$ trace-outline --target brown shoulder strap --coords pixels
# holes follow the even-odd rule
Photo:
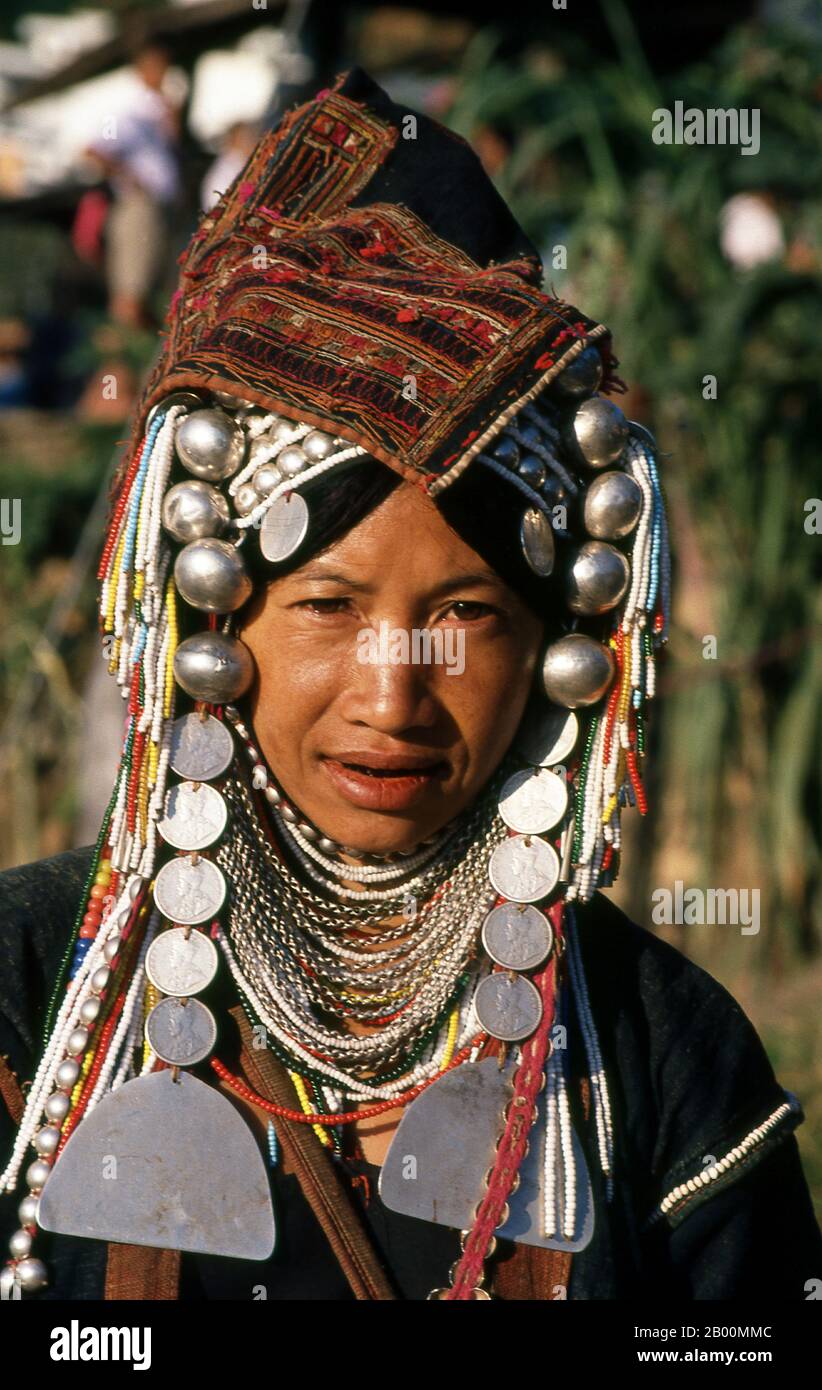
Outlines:
[[[0,1095],[14,1124],[18,1126],[22,1119],[25,1108],[25,1098],[16,1075],[11,1068],[7,1057],[3,1055],[0,1059]]]
[[[395,1300],[395,1295],[344,1185],[310,1126],[276,1118],[274,1126],[290,1168],[296,1173],[305,1197],[311,1206],[357,1299],[364,1300]],[[294,1107],[294,1090],[285,1070],[267,1049],[254,1049],[252,1032],[241,1005],[229,1010],[237,1023],[242,1041],[240,1065],[250,1085],[267,1100],[290,1108]]]

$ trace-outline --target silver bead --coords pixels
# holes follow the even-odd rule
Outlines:
[[[100,998],[91,998],[85,1000],[81,1006],[80,1013],[81,1021],[85,1024],[89,1025],[95,1022],[102,1006]]]
[[[196,700],[219,704],[238,699],[250,687],[254,674],[254,663],[249,649],[238,639],[216,631],[209,631],[191,637],[182,642],[175,652],[173,663],[174,677],[185,691]]]
[[[60,1141],[61,1133],[60,1129],[52,1125],[46,1125],[35,1134],[33,1141],[36,1151],[43,1157],[48,1157],[54,1154]]]
[[[80,1073],[80,1068],[78,1063],[74,1059],[66,1058],[59,1065],[55,1074],[55,1084],[62,1089],[69,1090],[75,1085]]]
[[[192,391],[183,390],[172,393],[154,405],[147,415],[143,432],[147,432],[159,411],[167,412],[174,406],[181,405],[189,411],[203,409],[207,403],[201,395]]]
[[[583,615],[596,615],[607,611],[615,606],[623,596],[628,586],[630,575],[629,565],[624,555],[606,542],[595,540],[581,545],[574,558],[568,576],[568,604],[573,612]]]
[[[319,430],[312,430],[301,442],[301,446],[307,457],[312,463],[321,461],[336,450],[331,436]]]
[[[215,391],[212,394],[216,403],[222,407],[229,410],[235,410],[239,408],[245,409],[249,409],[253,407],[254,403],[247,399],[239,397],[227,392]]]
[[[113,961],[121,947],[121,938],[118,933],[114,936],[109,938],[103,946],[103,954],[105,959],[109,964]]]
[[[19,1260],[26,1258],[30,1254],[32,1243],[31,1232],[21,1229],[13,1233],[9,1241],[9,1253],[14,1259]]]
[[[545,654],[542,671],[542,681],[545,694],[550,701],[572,709],[596,703],[605,693],[612,681],[615,668],[613,656],[609,649],[587,635],[574,633],[561,638],[549,646]]]
[[[162,506],[162,523],[165,529],[177,542],[184,544],[206,537],[221,535],[230,521],[230,510],[226,498],[211,484],[198,479],[191,479],[174,485],[165,495]]]
[[[601,468],[614,463],[621,453],[628,438],[628,428],[626,419],[620,408],[604,397],[595,397],[585,401],[576,409],[567,434],[568,441],[589,467]]]
[[[111,971],[108,966],[104,965],[97,968],[92,974],[89,982],[92,993],[99,994],[105,990],[111,978]]]
[[[319,833],[316,828],[304,822],[300,822],[299,829],[304,838],[310,842],[317,841]]]
[[[282,443],[290,439],[297,427],[296,422],[290,421],[286,419],[280,419],[270,426],[268,433],[269,438],[275,443]]]
[[[535,490],[539,490],[543,485],[546,479],[547,471],[542,461],[535,454],[527,454],[520,460],[516,471],[522,480]]]
[[[33,1192],[39,1193],[45,1184],[51,1172],[51,1165],[45,1162],[42,1158],[38,1158],[31,1163],[26,1171],[26,1182]]]
[[[590,395],[598,389],[602,376],[602,362],[598,350],[590,345],[570,363],[555,379],[552,385],[560,395],[573,398]]]
[[[246,516],[259,504],[260,500],[255,488],[251,483],[242,483],[234,495],[234,506],[239,515]]]
[[[48,1119],[57,1123],[62,1123],[66,1116],[70,1107],[70,1097],[63,1091],[57,1090],[47,1100],[44,1107],[44,1111]]]
[[[253,488],[259,499],[267,497],[282,480],[282,475],[274,463],[267,463],[262,465],[253,476],[252,481]]]
[[[131,909],[127,908],[123,908],[116,919],[116,924],[119,931],[123,931],[127,926],[131,916]]]
[[[584,523],[588,533],[600,540],[619,539],[629,534],[638,521],[642,507],[642,495],[640,487],[632,477],[621,471],[614,470],[603,473],[596,477],[587,489],[584,505]]]
[[[82,1055],[86,1048],[88,1043],[88,1030],[82,1026],[74,1029],[69,1038],[66,1047],[67,1052],[72,1056]]]
[[[128,891],[131,902],[135,902],[143,890],[145,885],[145,880],[141,875],[137,875],[130,881]]]
[[[32,1225],[36,1223],[39,1200],[37,1196],[33,1194],[29,1194],[23,1198],[18,1207],[18,1218],[22,1226]]]
[[[509,436],[503,433],[491,449],[492,456],[506,467],[515,468],[519,462],[520,454],[519,445]]]
[[[284,477],[294,477],[304,470],[309,461],[306,454],[300,445],[296,444],[287,447],[280,452],[277,457],[277,465]]]
[[[174,578],[178,591],[189,604],[206,612],[226,613],[234,611],[242,606],[251,594],[253,586],[241,556],[236,547],[225,541],[213,538],[194,541],[179,553],[174,564]]]
[[[327,837],[321,837],[317,843],[318,847],[323,853],[328,854],[334,853],[337,851],[338,847],[337,843]]]
[[[178,456],[186,468],[198,477],[213,483],[232,476],[241,465],[245,450],[245,437],[240,426],[223,411],[218,409],[195,410],[182,420],[177,429],[175,441]]]
[[[281,808],[281,813],[285,821],[290,824],[296,824],[298,820],[298,817],[295,811],[287,804],[283,804]]]
[[[25,1292],[34,1292],[46,1286],[48,1281],[46,1267],[41,1260],[29,1257],[19,1262],[16,1266],[16,1274],[22,1288]]]

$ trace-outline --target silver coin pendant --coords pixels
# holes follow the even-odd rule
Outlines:
[[[191,713],[173,721],[171,743],[170,766],[178,776],[193,781],[206,782],[221,776],[231,763],[234,753],[234,746],[231,733],[221,721],[209,715],[203,720],[198,713]]]
[[[534,969],[548,959],[553,947],[553,931],[545,915],[533,905],[506,903],[493,909],[486,918],[482,930],[482,940],[484,948],[493,961],[507,970],[526,971]]]
[[[154,888],[154,900],[161,913],[173,922],[185,925],[196,925],[213,917],[222,909],[226,895],[226,882],[221,870],[208,859],[178,857],[163,866],[157,875]]]
[[[525,835],[538,834],[550,830],[561,821],[567,809],[568,795],[566,784],[562,778],[546,768],[541,767],[535,770],[529,769],[515,773],[505,783],[500,794],[499,811],[502,819],[512,829]]]
[[[515,902],[535,902],[547,896],[555,886],[559,877],[559,860],[555,850],[547,841],[536,836],[516,834],[509,837],[496,847],[490,858],[488,872],[492,885],[501,896]]]
[[[212,982],[218,970],[218,957],[216,948],[210,938],[203,933],[183,927],[176,927],[161,932],[152,942],[146,954],[145,967],[147,976],[153,985],[166,996],[188,997],[200,993]]]
[[[483,1031],[500,1040],[511,1042],[521,1041],[530,1036],[539,1025],[544,1010],[539,992],[531,982],[521,975],[496,972],[481,981],[474,998],[474,1010]]]
[[[297,550],[307,533],[309,521],[309,509],[305,500],[296,490],[279,497],[269,508],[263,518],[260,530],[260,549],[265,559],[273,563],[284,561]]]
[[[152,1009],[147,1018],[145,1031],[146,1041],[156,1056],[169,1065],[182,1067],[195,1065],[209,1055],[216,1043],[217,1031],[216,1022],[210,1010],[198,1000],[190,999],[183,1003],[179,998],[164,998]]]

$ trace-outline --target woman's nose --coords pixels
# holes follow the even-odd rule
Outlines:
[[[396,650],[392,653],[373,649],[369,660],[362,659],[363,652],[349,672],[349,683],[341,705],[341,712],[350,722],[368,726],[384,734],[397,736],[414,728],[431,728],[439,718],[439,702],[434,692],[429,665],[398,658]]]

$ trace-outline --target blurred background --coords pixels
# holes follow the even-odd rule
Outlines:
[[[99,655],[94,588],[110,475],[128,432],[128,415],[155,352],[180,253],[204,208],[232,181],[259,133],[354,62],[366,68],[395,98],[439,118],[470,140],[515,213],[543,252],[548,287],[611,327],[629,395],[619,403],[659,439],[675,546],[675,620],[650,738],[649,818],[627,815],[625,868],[612,893],[634,919],[650,927],[653,890],[685,886],[759,890],[761,930],[750,936],[731,925],[675,926],[659,930],[729,988],[758,1027],[782,1083],[800,1096],[808,1117],[798,1134],[809,1179],[822,1211],[822,737],[822,521],[812,519],[822,488],[818,442],[822,370],[822,10],[815,0],[696,0],[683,7],[598,0],[550,3],[341,4],[326,0],[196,0],[96,6],[5,0],[0,26],[0,722],[0,868],[94,841],[113,780],[124,709]],[[746,157],[738,146],[654,144],[652,112],[689,106],[759,110],[760,150]]]

